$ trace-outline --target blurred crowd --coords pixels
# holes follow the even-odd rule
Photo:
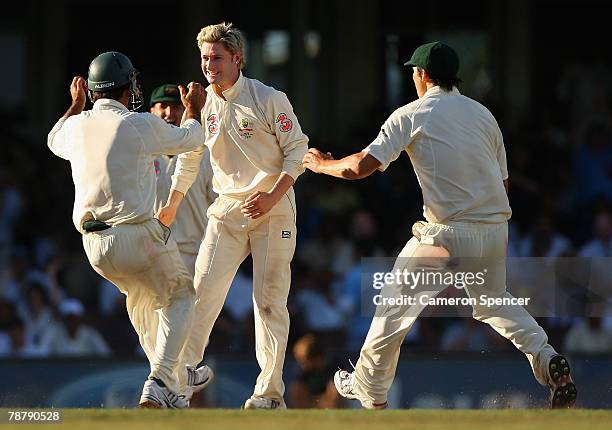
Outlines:
[[[32,141],[5,122],[0,130],[5,150],[0,163],[0,357],[101,356],[131,356],[142,354],[126,313],[123,296],[90,268],[71,220],[73,189],[68,164],[47,152],[46,141]],[[298,401],[329,405],[338,401],[321,375],[333,368],[338,360],[356,356],[369,326],[370,317],[361,311],[361,257],[395,257],[411,235],[411,225],[422,218],[422,199],[408,156],[403,155],[386,172],[358,182],[343,182],[305,172],[296,185],[298,212],[298,245],[293,264],[293,279],[289,305],[291,317],[290,350],[302,370],[288,393]],[[558,85],[557,98],[547,106],[535,106],[528,116],[508,118],[502,109],[489,105],[504,132],[510,179],[510,202],[513,210],[507,254],[513,257],[612,257],[612,120],[610,91],[597,78],[572,80],[578,66],[569,67]],[[483,324],[467,317],[420,318],[405,340],[405,349],[415,353],[440,353],[513,351],[512,346]],[[254,339],[251,293],[251,262],[246,258],[230,290],[225,307],[214,328],[208,351],[216,353],[250,353]],[[603,313],[586,312],[582,315],[538,319],[550,335],[550,343],[566,353],[612,353],[612,321]],[[357,124],[346,144],[330,144],[313,138],[309,144],[340,157],[367,145],[376,135],[386,113],[367,113]],[[576,81],[586,88],[575,88]],[[575,94],[592,94],[581,98]]]

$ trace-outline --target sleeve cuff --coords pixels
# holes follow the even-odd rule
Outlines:
[[[173,178],[172,181],[171,187],[171,191],[176,190],[180,192],[184,195],[186,195],[191,185],[191,183],[187,180],[183,179]]]
[[[305,170],[301,162],[291,161],[285,160],[284,164],[283,162],[282,172],[287,174],[293,178],[295,182],[297,179]]]
[[[373,152],[369,145],[363,151],[370,155],[380,162],[382,164],[376,169],[382,172],[385,171],[389,164],[390,163],[385,163],[382,156],[378,154],[374,151]]]

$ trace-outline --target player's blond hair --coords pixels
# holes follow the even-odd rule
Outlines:
[[[197,36],[197,44],[201,51],[204,42],[211,43],[222,43],[224,46],[232,55],[237,54],[241,54],[241,60],[239,68],[243,69],[245,65],[245,55],[244,50],[246,44],[245,39],[241,31],[234,27],[232,23],[221,22],[223,23],[207,26],[201,29]]]

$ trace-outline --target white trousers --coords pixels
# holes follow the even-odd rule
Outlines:
[[[140,343],[149,361],[151,369],[150,377],[160,378],[169,389],[176,393],[180,392],[180,383],[177,376],[179,359],[190,330],[195,296],[192,280],[180,256],[175,242],[168,238],[169,230],[155,219],[139,224],[124,224],[99,232],[87,233],[83,235],[83,245],[90,263],[96,272],[117,286],[120,291],[127,296],[126,305],[130,320],[138,335]]]
[[[464,257],[466,262],[460,269],[466,271],[485,266],[486,270],[485,282],[481,285],[473,284],[465,287],[469,297],[478,299],[482,294],[494,298],[512,297],[506,290],[506,268],[505,263],[508,231],[507,223],[495,224],[466,224],[454,223],[446,225],[421,222],[415,224],[420,238],[414,237],[408,242],[398,257],[393,270],[418,272],[424,270],[431,272],[448,271],[449,262]],[[420,296],[434,297],[447,287],[439,284],[416,285],[414,289],[407,289],[406,285],[393,285],[383,286],[382,297],[399,297],[403,294],[414,296],[416,304],[409,306],[378,306],[356,365],[354,387],[356,393],[376,403],[387,402],[387,393],[395,377],[401,344],[416,319],[425,307],[420,301]],[[542,384],[546,385],[548,359],[557,352],[548,344],[547,335],[528,312],[521,306],[482,306],[478,303],[473,309],[473,317],[477,320],[488,324],[501,335],[508,339],[527,356],[537,380]]]
[[[282,374],[289,330],[289,318],[287,302],[291,279],[290,265],[296,246],[295,201],[292,188],[268,213],[257,220],[248,220],[241,212],[241,200],[220,195],[208,209],[208,223],[205,238],[201,245],[195,265],[196,271],[194,283],[196,290],[196,301],[192,331],[184,352],[184,361],[187,366],[196,366],[202,359],[214,324],[222,308],[233,279],[241,263],[251,253],[253,261],[253,296],[255,327],[256,357],[261,370],[254,389],[254,395],[277,399],[282,399],[285,390]]]

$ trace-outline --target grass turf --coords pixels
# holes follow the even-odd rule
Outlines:
[[[415,429],[490,430],[494,429],[515,430],[523,429],[586,430],[608,430],[612,428],[612,410],[586,410],[582,409],[557,411],[543,410],[399,410],[377,411],[355,410],[314,410],[254,411],[207,409],[197,409],[181,411],[157,410],[85,409],[65,409],[62,424],[6,424],[7,409],[1,409],[3,418],[0,430],[8,429],[45,428],[61,430],[87,430],[108,429],[112,430],[199,429],[231,430],[236,429],[261,430],[345,429],[349,430],[404,429]]]

